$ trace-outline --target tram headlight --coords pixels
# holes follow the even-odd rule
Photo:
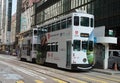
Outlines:
[[[83,62],[86,62],[88,60],[85,58],[84,57]]]

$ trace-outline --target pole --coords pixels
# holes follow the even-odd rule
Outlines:
[[[109,52],[109,45],[108,44],[104,44],[105,46],[105,52],[104,65],[104,69],[108,69],[108,64]]]

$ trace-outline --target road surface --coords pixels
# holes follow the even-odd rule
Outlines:
[[[44,66],[31,63],[27,62],[18,61],[17,58],[18,57],[8,55],[4,55],[0,54],[0,83],[120,83],[120,75],[118,74],[114,75],[110,75],[101,73],[93,72],[94,71],[84,72],[78,72],[78,71],[76,72],[68,71],[60,69]]]

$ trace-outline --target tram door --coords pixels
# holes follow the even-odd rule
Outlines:
[[[66,67],[70,67],[71,61],[71,41],[67,41],[66,44],[67,51],[66,55],[67,53],[66,62]]]
[[[31,52],[30,45],[31,47],[30,43],[30,40],[28,40],[27,43],[28,43],[27,54],[29,57]]]

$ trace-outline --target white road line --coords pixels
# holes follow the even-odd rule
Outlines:
[[[44,80],[46,80],[46,78],[42,76],[35,74],[37,72],[35,72],[31,70],[26,69],[21,67],[15,66],[5,62],[1,61],[0,62],[1,63],[8,66],[13,68],[14,69],[22,72],[33,77],[40,78]]]

